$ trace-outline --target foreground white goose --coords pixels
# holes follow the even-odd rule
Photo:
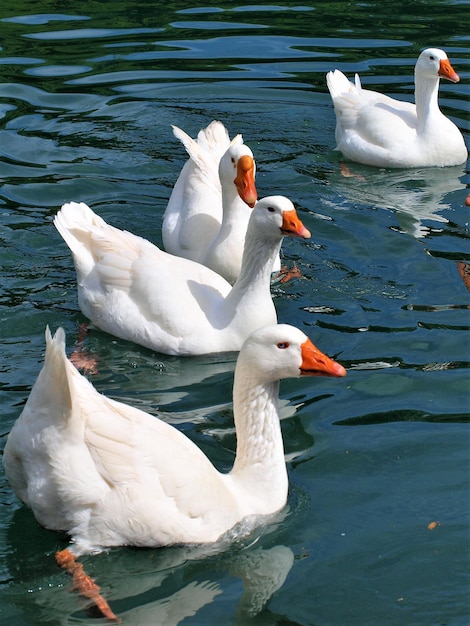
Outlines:
[[[208,127],[200,132],[196,141],[179,128],[173,126],[173,132],[183,143],[190,157],[185,164],[175,185],[163,218],[162,235],[165,250],[169,253],[199,262],[214,270],[233,284],[240,272],[246,230],[251,211],[257,199],[255,183],[255,164],[252,152],[243,142],[242,136],[238,135],[230,142],[226,129],[219,121],[213,121]]]
[[[467,160],[467,151],[462,134],[454,123],[442,114],[438,105],[438,93],[440,76],[456,83],[461,79],[450,64],[445,51],[429,47],[420,54],[415,67],[415,104],[399,101],[377,92],[363,89],[357,74],[353,85],[338,69],[327,74],[327,83],[333,102],[336,115],[336,138],[337,148],[346,158],[368,165],[391,168],[459,165]]]
[[[112,546],[128,545],[153,547],[187,543],[213,543],[244,519],[247,523],[246,530],[263,521],[256,518],[275,513],[284,507],[289,489],[278,410],[278,380],[305,375],[345,376],[345,369],[318,350],[300,330],[288,325],[270,325],[252,333],[242,347],[236,364],[233,392],[233,408],[237,439],[236,456],[232,470],[228,474],[219,473],[200,449],[176,428],[142,411],[100,395],[66,358],[64,330],[59,328],[53,339],[47,327],[45,362],[21,414],[8,437],[3,458],[6,474],[16,495],[32,509],[37,521],[46,528],[65,531],[71,536],[75,555]]]
[[[55,217],[54,223],[72,252],[77,275],[79,305],[83,313],[99,328],[116,336],[167,354],[190,355],[239,350],[246,337],[255,329],[278,320],[270,291],[270,277],[274,259],[278,253],[284,235],[308,238],[311,234],[302,224],[290,200],[282,196],[271,196],[257,202],[251,216],[247,232],[241,272],[234,286],[208,268],[198,263],[168,254],[144,239],[109,225],[83,203],[66,203]]]

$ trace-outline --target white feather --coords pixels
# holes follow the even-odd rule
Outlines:
[[[233,469],[229,474],[221,474],[198,447],[176,428],[144,412],[101,395],[74,367],[66,357],[64,332],[59,328],[53,339],[47,328],[45,362],[21,414],[8,437],[3,458],[6,474],[18,497],[32,509],[39,523],[48,528],[69,532],[79,553],[119,545],[156,546],[183,543],[212,543],[244,519],[276,513],[284,506],[287,496],[287,478],[278,410],[277,380],[301,375],[301,368],[319,368],[319,373],[343,377],[344,369],[314,348],[302,332],[290,326],[266,326],[252,334],[242,347],[236,367],[234,387],[234,416],[237,435],[237,453]]]
[[[276,322],[277,318],[270,291],[270,277],[274,259],[278,253],[284,233],[283,226],[284,216],[293,214],[300,231],[290,233],[304,238],[310,236],[296,215],[292,202],[281,196],[272,196],[259,201],[253,210],[247,233],[243,264],[239,278],[233,287],[217,273],[198,263],[168,254],[144,239],[108,225],[84,204],[66,203],[56,215],[54,222],[73,254],[77,275],[79,305],[83,313],[99,328],[116,336],[167,354],[189,355],[238,350],[250,332],[263,325]]]

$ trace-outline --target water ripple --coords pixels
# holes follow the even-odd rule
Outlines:
[[[153,34],[164,30],[159,28],[143,28],[121,29],[109,29],[90,28],[86,29],[61,30],[53,31],[46,31],[35,33],[26,33],[22,36],[26,38],[48,41],[68,41],[78,39],[82,39],[89,40],[107,38],[118,38],[132,36],[136,37],[140,35]]]

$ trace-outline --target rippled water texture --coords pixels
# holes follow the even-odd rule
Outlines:
[[[213,119],[224,121],[232,136],[240,131],[257,158],[259,195],[283,194],[293,199],[312,239],[285,241],[283,263],[300,268],[301,277],[272,286],[280,321],[298,325],[323,349],[349,368],[346,379],[298,379],[281,383],[283,429],[291,488],[287,511],[261,532],[226,549],[115,550],[83,559],[124,624],[291,624],[332,626],[463,625],[469,624],[469,448],[468,425],[469,305],[467,176],[465,167],[391,172],[350,164],[347,177],[334,147],[334,115],[324,78],[328,70],[359,72],[365,85],[405,100],[413,99],[413,66],[421,48],[431,46],[445,48],[462,82],[440,84],[440,106],[468,137],[469,64],[468,1],[338,2],[329,0],[296,5],[247,5],[209,0],[196,9],[186,2],[71,2],[0,1],[0,345],[0,432],[2,449],[42,364],[45,326],[64,326],[71,351],[84,321],[77,304],[75,274],[70,254],[51,220],[64,201],[84,201],[109,222],[161,244],[161,217],[186,154],[169,127],[174,123],[194,136]],[[232,466],[235,442],[230,408],[234,354],[183,359],[156,354],[91,328],[84,347],[98,358],[98,373],[88,376],[100,392],[141,408],[174,424],[199,444],[221,470]],[[70,587],[70,578],[55,565],[54,551],[67,545],[67,538],[41,528],[14,496],[2,472],[0,478],[0,623],[20,625],[98,623]]]

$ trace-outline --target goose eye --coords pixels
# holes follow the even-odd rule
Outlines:
[[[278,348],[283,350],[288,348],[290,344],[287,342],[281,342],[277,344],[277,346]]]
[[[231,157],[231,160],[232,164],[235,164],[235,158],[233,157]]]
[[[436,58],[432,55],[429,56],[431,57],[429,57],[431,61],[434,61],[435,59]]]
[[[267,209],[268,211],[272,213],[275,212],[275,208],[271,206],[270,205]]]

